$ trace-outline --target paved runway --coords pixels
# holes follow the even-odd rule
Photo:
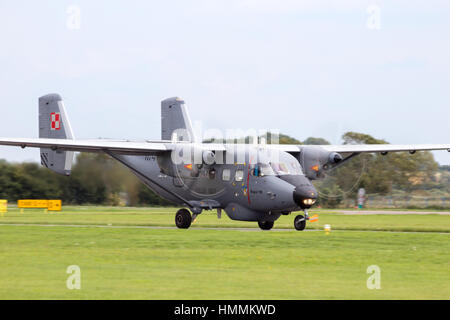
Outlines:
[[[176,227],[164,226],[124,226],[102,225],[79,225],[57,224],[31,224],[9,223],[0,223],[0,227],[3,226],[11,226],[54,227],[64,227],[87,228],[106,228],[129,229],[158,229],[165,230],[175,229],[180,230]],[[276,228],[269,230],[262,230],[258,228],[254,228],[216,227],[192,227],[188,230],[206,230],[229,231],[256,232],[295,232],[300,234],[304,232],[325,232],[320,229],[306,229],[303,231],[297,231],[294,229],[286,229]],[[432,233],[437,234],[443,234],[450,235],[450,233],[442,232],[437,232],[405,231],[372,230],[336,230],[336,229],[332,232],[371,232],[406,233],[411,233],[428,234]]]
[[[433,214],[442,215],[450,215],[450,212],[436,211],[407,211],[385,210],[363,210],[359,211],[349,210],[336,210],[335,213],[342,213],[348,215],[412,215],[429,215]]]
[[[104,228],[143,229],[178,229],[177,227],[165,226],[136,226],[130,225],[126,226],[122,225],[91,225],[59,224],[43,224],[11,223],[0,223],[0,226],[24,226],[47,227],[67,227],[90,228]],[[190,230],[194,229],[201,230],[214,230],[225,231],[229,230],[236,231],[247,231],[268,232],[257,228],[249,228],[227,227],[201,227],[191,226]],[[293,231],[298,232],[294,229],[274,228],[268,231]],[[307,229],[303,231],[323,231],[321,230],[311,229]]]

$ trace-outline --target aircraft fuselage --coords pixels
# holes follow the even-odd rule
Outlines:
[[[244,150],[234,150],[235,156],[233,163],[225,163],[201,164],[185,163],[175,164],[170,156],[132,156],[109,154],[131,169],[139,179],[159,195],[180,205],[189,205],[194,213],[199,212],[203,209],[224,209],[227,215],[233,220],[252,221],[275,221],[283,213],[285,214],[310,207],[312,203],[306,205],[303,200],[308,199],[314,202],[317,197],[317,192],[312,184],[303,174],[297,159],[284,152],[278,152],[273,159],[256,160],[258,153],[257,147],[250,146]],[[273,167],[280,168],[277,173]],[[271,164],[271,160],[278,161]],[[233,144],[228,147],[233,149]]]

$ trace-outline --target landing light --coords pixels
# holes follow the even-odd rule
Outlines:
[[[305,205],[312,205],[317,201],[314,199],[304,199],[303,202]]]

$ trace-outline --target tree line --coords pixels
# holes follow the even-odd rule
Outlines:
[[[408,152],[393,152],[385,155],[378,153],[364,153],[359,155],[326,175],[325,179],[315,183],[321,194],[319,201],[326,206],[334,206],[346,199],[356,199],[359,188],[364,188],[367,194],[387,195],[400,192],[406,195],[421,194],[436,192],[440,194],[450,194],[449,176],[445,171],[445,166],[440,169],[431,152],[416,152],[412,155]],[[375,138],[369,135],[355,132],[347,132],[342,137],[345,144],[387,144],[385,140]]]
[[[145,205],[162,206],[167,206],[172,204],[158,196],[144,185],[125,167],[105,154],[79,153],[77,157],[70,176],[59,175],[35,163],[9,163],[4,160],[0,160],[0,199],[7,199],[11,202],[21,199],[62,199],[64,204],[77,204],[118,205],[141,206]]]

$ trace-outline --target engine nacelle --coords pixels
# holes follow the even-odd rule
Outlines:
[[[305,174],[305,176],[311,180],[319,179],[323,177],[325,171],[331,168],[343,160],[343,157],[338,153],[334,152],[330,152],[320,147],[303,147],[300,154],[299,161]]]
[[[214,152],[209,150],[206,150],[202,152],[202,156],[203,164],[208,165],[214,165],[216,162],[216,157]]]

